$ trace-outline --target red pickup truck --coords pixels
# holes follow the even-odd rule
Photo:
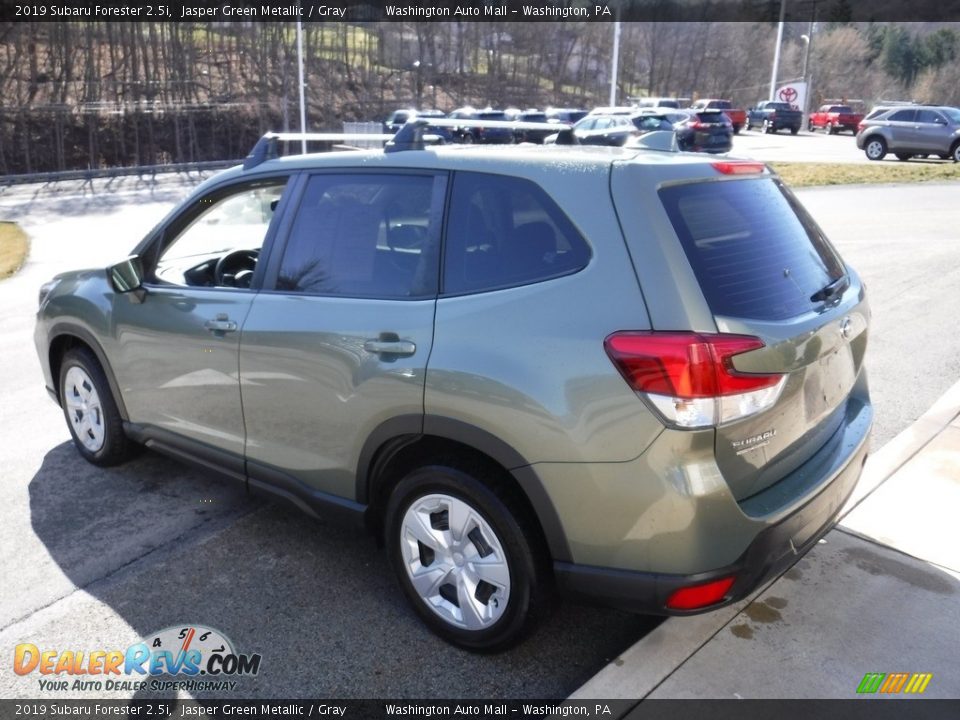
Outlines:
[[[858,124],[863,120],[863,114],[854,112],[848,105],[822,105],[817,112],[811,113],[808,122],[808,130],[812,132],[819,128],[823,128],[830,134],[835,134],[843,130],[848,130],[856,136]]]
[[[723,111],[729,118],[733,126],[734,132],[738,134],[744,126],[746,122],[746,111],[742,109],[735,109],[730,100],[716,99],[700,99],[691,105],[691,109],[698,110],[717,109]]]

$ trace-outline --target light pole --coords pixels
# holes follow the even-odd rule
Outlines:
[[[300,126],[301,134],[305,135],[306,131],[305,85],[304,78],[304,64],[303,53],[302,30],[302,23],[299,19],[296,24],[296,30],[298,61],[298,74],[299,94],[300,116]],[[306,154],[306,140],[303,136],[301,139],[301,146],[302,154]]]
[[[614,24],[614,33],[610,91],[609,96],[609,104],[612,108],[616,106],[618,74],[619,58],[619,51],[621,28],[621,24],[618,19]],[[619,6],[617,12],[619,17]]]
[[[776,43],[770,84],[769,101],[775,101],[776,84],[784,26],[785,10],[786,0],[781,0],[779,19]]]
[[[809,124],[809,117],[808,112],[810,103],[811,91],[811,83],[808,77],[808,70],[809,60],[812,42],[813,28],[813,21],[811,20],[809,29],[807,34],[801,36],[805,43],[804,59],[802,73],[802,78],[805,85],[804,103],[801,109],[804,115],[804,120]]]

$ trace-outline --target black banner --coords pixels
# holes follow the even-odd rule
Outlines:
[[[458,718],[462,720],[495,720],[505,718],[541,718],[601,720],[774,720],[943,720],[960,717],[960,700],[862,698],[854,700],[646,700],[435,700],[212,700],[168,701],[62,700],[44,699],[22,700],[0,700],[0,720],[31,718],[42,720],[70,717],[130,720],[144,718],[183,720],[189,718],[300,718],[365,720],[396,718]]]
[[[572,21],[584,22],[715,21],[777,22],[781,3],[774,0],[144,0],[0,0],[0,21],[137,21],[274,22],[278,21],[331,22],[409,21],[420,22],[444,21],[448,22],[503,21],[513,22]],[[960,0],[855,0],[788,0],[784,7],[786,21],[810,21],[816,12],[816,20],[834,23],[894,21],[960,21]]]

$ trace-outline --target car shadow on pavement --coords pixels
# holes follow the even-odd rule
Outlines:
[[[194,697],[263,698],[564,698],[658,623],[658,619],[565,603],[528,641],[505,653],[483,656],[459,650],[434,637],[409,608],[396,583],[384,552],[357,530],[309,518],[298,511],[249,497],[241,484],[217,478],[148,451],[124,466],[104,469],[83,462],[70,442],[50,449],[28,487],[32,527],[65,577],[58,593],[61,598],[79,588],[120,617],[141,638],[172,626],[204,625],[221,631],[240,653],[260,653],[262,660],[258,676],[240,678],[234,692],[194,692]],[[113,648],[121,645],[105,626],[96,647]]]

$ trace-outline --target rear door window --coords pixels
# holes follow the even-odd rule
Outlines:
[[[912,109],[905,109],[893,113],[889,118],[890,121],[901,122],[914,122],[916,115],[916,110]]]
[[[823,303],[811,299],[818,291],[844,276],[845,270],[839,257],[799,203],[776,180],[761,180],[694,183],[662,188],[659,195],[714,315],[761,320],[782,320],[813,310]]]

